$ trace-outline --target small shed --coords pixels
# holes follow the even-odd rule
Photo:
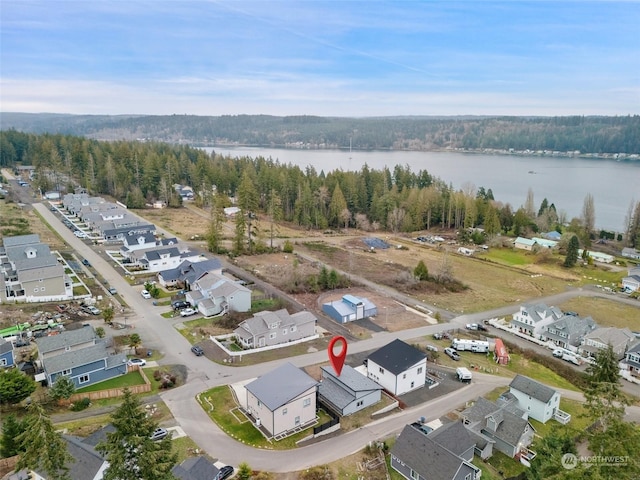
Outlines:
[[[494,361],[499,364],[503,365],[507,365],[510,359],[508,352],[503,342],[500,338],[495,339],[494,357]]]

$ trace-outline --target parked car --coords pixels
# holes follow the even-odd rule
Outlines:
[[[435,346],[428,344],[427,343],[426,348],[427,350],[435,352],[438,352],[438,348]]]
[[[172,308],[175,310],[182,310],[182,309],[190,307],[190,303],[186,301],[174,301],[172,304]]]
[[[111,295],[116,295],[117,293],[117,289],[113,287],[109,287],[108,290]]]
[[[189,316],[197,313],[195,309],[188,307],[190,308],[186,308],[180,311],[180,315],[183,317]]]
[[[146,299],[148,299],[152,298],[151,294],[145,289],[141,291],[141,296]]]
[[[139,358],[132,358],[126,363],[130,366],[132,366],[136,365],[140,367],[145,366],[146,364],[146,360]]]
[[[87,259],[83,259],[82,262],[82,264],[88,267],[92,266],[91,265],[90,263]]]
[[[434,339],[439,340],[443,338],[443,334],[439,332],[435,333],[434,332],[433,337]]]
[[[234,472],[234,468],[231,466],[223,466],[219,471],[214,478],[214,480],[224,480],[231,476]]]
[[[552,355],[557,358],[562,358],[563,354],[564,353],[562,349],[555,349],[554,351],[553,349]]]
[[[195,345],[191,347],[191,351],[197,356],[201,356],[204,355],[204,351],[203,350],[200,346]]]
[[[445,354],[446,354],[451,358],[456,361],[460,360],[460,356],[456,350],[453,348],[449,347],[444,349]]]
[[[99,309],[94,306],[86,306],[82,309],[87,313],[89,313],[93,315],[98,315],[102,312]]]
[[[78,238],[87,238],[87,234],[84,232],[79,230],[75,230],[74,233],[74,235]]]
[[[150,437],[153,441],[158,441],[163,439],[167,437],[168,433],[167,429],[161,428],[156,428]]]

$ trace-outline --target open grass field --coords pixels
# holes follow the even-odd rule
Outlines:
[[[7,236],[13,236],[29,234],[38,234],[43,242],[48,244],[52,250],[63,250],[68,247],[55,232],[43,220],[33,209],[25,209],[20,207],[17,203],[9,202],[5,199],[0,199],[0,238]]]
[[[640,331],[640,301],[636,301],[638,306],[633,306],[621,303],[601,297],[576,297],[557,306],[564,311],[576,311],[581,317],[590,316],[601,326],[622,328],[626,327],[633,331]]]

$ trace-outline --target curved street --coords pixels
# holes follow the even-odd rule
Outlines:
[[[403,426],[423,416],[429,420],[439,417],[459,406],[500,386],[508,386],[509,378],[477,373],[471,384],[427,403],[375,421],[361,428],[332,438],[321,443],[322,449],[316,444],[296,449],[294,454],[290,451],[259,450],[235,441],[219,429],[208,417],[196,400],[197,394],[213,387],[237,382],[257,377],[268,372],[286,360],[300,367],[326,362],[328,354],[322,351],[246,367],[229,367],[209,361],[206,357],[193,355],[190,351],[191,344],[174,328],[173,323],[159,315],[167,308],[153,306],[152,302],[141,297],[137,288],[130,286],[111,264],[81,240],[75,237],[44,204],[34,204],[40,215],[55,228],[62,238],[93,265],[109,285],[114,286],[128,307],[126,311],[128,322],[144,340],[145,345],[160,351],[163,356],[161,364],[184,364],[189,371],[186,385],[164,392],[160,395],[171,411],[176,421],[197,444],[211,456],[233,465],[247,460],[253,468],[275,472],[290,472],[330,462],[356,452],[373,440],[384,438],[400,431]],[[370,339],[349,343],[349,354],[358,353],[382,347],[395,338],[408,340],[490,318],[507,315],[517,310],[520,306],[506,306],[491,311],[458,316],[445,323],[392,333],[386,332],[374,333]],[[602,296],[602,292],[585,289],[572,289],[557,295],[535,300],[554,304],[576,295]],[[420,303],[394,292],[394,297],[410,305]],[[628,414],[633,418],[640,419],[640,408],[631,406]],[[566,395],[576,396],[575,391]]]

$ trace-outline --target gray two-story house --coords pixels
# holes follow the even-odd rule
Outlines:
[[[303,311],[291,315],[285,308],[277,311],[264,311],[255,313],[253,317],[243,321],[234,331],[239,344],[247,349],[264,347],[284,344],[302,339],[315,337],[316,333],[315,328],[317,319],[311,312]]]

